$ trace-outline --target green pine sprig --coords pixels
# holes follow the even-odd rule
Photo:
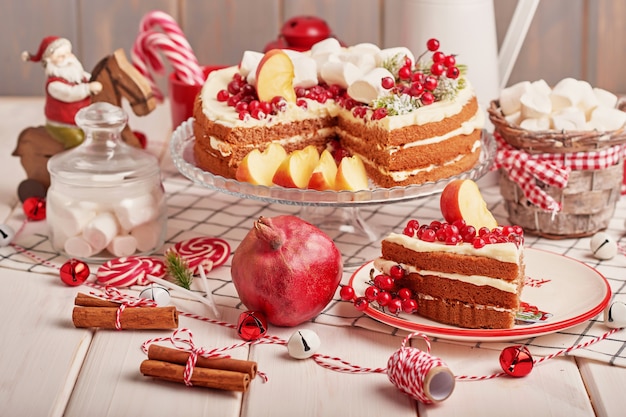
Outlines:
[[[165,263],[167,272],[174,280],[176,284],[190,291],[191,284],[193,280],[193,275],[188,265],[187,261],[178,254],[173,251],[168,251],[165,255]]]

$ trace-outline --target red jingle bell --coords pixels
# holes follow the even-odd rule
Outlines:
[[[237,333],[244,341],[251,341],[259,339],[267,333],[267,323],[266,319],[262,313],[251,311],[247,311],[240,314],[237,326]]]
[[[534,362],[531,353],[525,346],[518,345],[508,347],[503,350],[500,355],[500,364],[504,372],[510,376],[515,377],[523,377],[529,374],[534,366]]]
[[[23,209],[24,213],[29,220],[37,221],[45,219],[46,215],[46,205],[45,198],[39,197],[28,197],[23,203]]]
[[[66,285],[71,286],[76,286],[80,285],[86,281],[90,274],[89,266],[85,262],[75,259],[70,259],[61,266],[60,271],[60,278]]]

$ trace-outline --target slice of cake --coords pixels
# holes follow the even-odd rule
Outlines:
[[[475,165],[480,156],[484,111],[478,107],[474,90],[453,56],[432,48],[416,60],[411,51],[403,47],[383,49],[371,44],[342,47],[336,39],[330,38],[316,44],[308,52],[281,51],[291,59],[292,69],[284,69],[284,58],[274,50],[264,54],[249,51],[245,52],[239,65],[210,73],[194,107],[195,161],[200,168],[224,177],[235,178],[237,167],[248,153],[254,149],[262,151],[272,142],[281,144],[287,152],[313,145],[321,152],[332,144],[346,154],[358,156],[363,162],[370,178],[376,185],[387,188],[434,181],[467,171]],[[270,99],[265,91],[281,91],[285,92]],[[265,84],[280,78],[279,89]],[[274,57],[273,63],[267,65],[269,53]],[[261,78],[258,71],[266,71]],[[272,78],[271,71],[278,73]]]
[[[391,269],[396,265],[400,265],[404,273],[394,281],[395,288],[409,288],[418,304],[417,314],[438,322],[468,328],[504,329],[514,327],[525,276],[523,257],[523,232],[519,226],[507,226],[491,229],[483,228],[478,231],[462,222],[451,224],[434,221],[427,225],[418,226],[417,221],[411,220],[402,234],[392,233],[382,240],[381,257],[374,262],[375,268],[387,275],[392,275]]]

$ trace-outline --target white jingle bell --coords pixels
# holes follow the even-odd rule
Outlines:
[[[168,306],[171,301],[171,297],[168,289],[160,286],[155,285],[151,285],[140,292],[139,297],[145,299],[153,300],[159,307]]]
[[[604,311],[604,321],[607,326],[611,328],[619,328],[626,327],[626,304],[622,302],[612,302]]]
[[[9,245],[12,241],[15,236],[15,233],[13,229],[9,226],[5,224],[0,224],[0,247],[4,247]]]
[[[598,232],[591,238],[590,243],[590,248],[593,254],[597,259],[606,260],[612,259],[616,255],[618,251],[618,246],[616,241],[610,236],[606,233],[602,232]]]
[[[320,337],[314,332],[307,329],[301,329],[292,334],[292,335],[289,339],[287,345],[288,352],[290,356],[296,359],[305,359],[310,357],[316,353],[321,344]]]

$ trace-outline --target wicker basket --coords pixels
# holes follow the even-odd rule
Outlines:
[[[613,131],[608,132],[586,131],[528,131],[506,121],[500,109],[499,100],[493,100],[488,111],[489,117],[496,130],[506,142],[517,148],[532,154],[541,153],[561,153],[584,152],[603,149],[613,146],[626,143],[626,127]]]
[[[554,187],[535,179],[536,185],[562,205],[559,212],[547,211],[527,200],[520,186],[509,178],[506,172],[500,172],[500,189],[511,224],[521,225],[527,233],[553,239],[558,239],[588,236],[606,228],[614,213],[616,204],[621,196],[621,188],[624,177],[623,158],[618,163],[605,169],[597,170],[571,170],[566,188]],[[532,132],[510,124],[504,118],[500,110],[498,101],[493,101],[489,110],[489,116],[498,134],[509,144],[530,154],[553,153],[591,152],[626,143],[626,129],[609,132],[558,132],[552,131]]]

